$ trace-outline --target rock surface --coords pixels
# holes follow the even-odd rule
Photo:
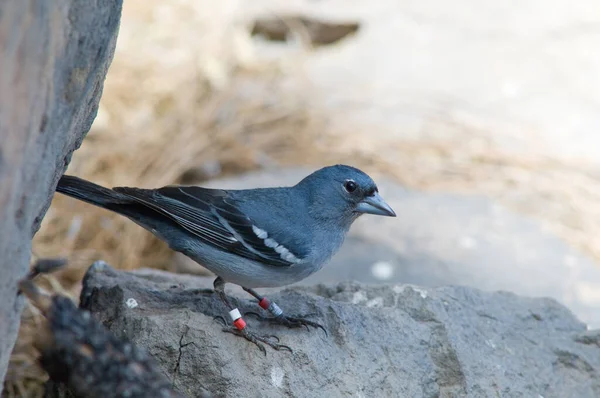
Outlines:
[[[450,397],[462,396],[561,397],[600,397],[600,333],[590,331],[565,308],[553,300],[525,298],[509,293],[489,293],[470,288],[450,287],[427,289],[404,285],[369,286],[347,282],[336,286],[295,287],[272,294],[271,298],[291,313],[315,313],[314,319],[325,325],[329,333],[328,337],[319,331],[293,330],[262,324],[248,317],[249,327],[264,334],[277,334],[295,353],[268,350],[266,356],[245,340],[222,332],[220,324],[212,317],[225,314],[223,306],[210,290],[212,279],[145,270],[129,273],[117,271],[99,261],[88,270],[81,295],[81,304],[118,336],[126,336],[156,358],[177,389],[191,397],[209,391],[218,396],[261,397],[297,396],[308,397],[338,396],[377,397],[397,396]],[[235,304],[242,310],[257,309],[248,296],[236,288],[232,290]]]
[[[570,308],[582,320],[595,328],[600,326],[600,267],[593,261],[572,248],[555,236],[543,230],[537,222],[512,212],[483,196],[420,192],[374,176],[383,195],[398,214],[398,218],[361,217],[352,227],[348,238],[338,254],[320,271],[300,284],[335,283],[345,280],[353,280],[365,283],[407,283],[432,287],[448,285],[463,285],[491,291],[504,290],[527,296],[554,298]],[[266,186],[293,185],[312,170],[299,168],[268,170],[210,182],[209,186],[224,188],[244,188]],[[199,268],[195,263],[186,269]]]
[[[17,281],[26,274],[30,258],[31,240],[51,200],[56,182],[68,164],[71,154],[80,144],[95,117],[107,69],[112,59],[119,23],[122,1],[84,2],[62,0],[53,2],[5,1],[0,3],[0,217],[0,255],[3,261],[0,282],[0,382],[4,378],[6,367],[19,325],[19,317],[22,301],[17,299]]]

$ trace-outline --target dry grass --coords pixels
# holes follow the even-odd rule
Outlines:
[[[456,126],[464,131],[464,140],[444,141],[434,140],[365,145],[365,132],[351,130],[327,134],[326,118],[310,107],[307,99],[284,92],[279,85],[290,64],[263,64],[255,60],[247,32],[241,24],[223,22],[237,20],[236,10],[213,2],[174,0],[166,3],[155,0],[128,0],[125,5],[117,52],[106,82],[98,118],[81,148],[75,153],[68,172],[107,186],[129,185],[151,187],[210,178],[278,164],[319,165],[343,161],[387,175],[412,187],[423,189],[475,192],[493,196],[515,208],[538,217],[552,230],[576,246],[600,259],[600,209],[600,184],[597,178],[582,171],[544,159],[512,158],[497,152],[486,139],[468,126]],[[150,234],[124,218],[57,194],[34,241],[34,251],[39,256],[64,256],[70,259],[69,268],[55,275],[42,277],[46,289],[77,297],[81,277],[92,261],[101,258],[116,267],[132,269],[142,266],[168,269],[172,252]],[[31,347],[39,317],[35,309],[27,307],[23,315],[20,335],[12,357],[5,385],[7,396],[38,397],[45,376],[35,364],[36,354]]]

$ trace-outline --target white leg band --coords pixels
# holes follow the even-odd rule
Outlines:
[[[271,302],[268,309],[275,317],[279,316],[284,313],[283,312],[277,304],[273,302]]]
[[[241,318],[241,316],[240,311],[236,308],[229,312],[229,316],[231,317],[232,321],[236,321],[237,319]]]

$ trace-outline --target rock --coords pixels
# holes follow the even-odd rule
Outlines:
[[[38,321],[38,332],[33,343],[39,354],[38,362],[50,378],[46,386],[45,397],[71,396],[85,398],[104,398],[108,396],[127,398],[183,398],[180,394],[176,393],[152,357],[143,350],[124,339],[118,339],[101,325],[87,311],[79,309],[69,298],[61,295],[49,295],[40,290],[33,281],[38,270],[45,274],[43,264],[38,263],[33,267],[36,271],[19,283],[20,290],[43,316]]]
[[[251,31],[252,36],[260,35],[266,39],[272,41],[281,42],[289,40],[295,33],[292,27],[305,30],[306,39],[313,46],[331,45],[358,31],[360,26],[357,22],[338,23],[334,23],[311,18],[307,18],[301,15],[287,15],[274,18],[270,17],[256,20],[253,25]]]
[[[556,237],[546,232],[534,221],[510,211],[487,198],[479,196],[421,192],[409,189],[388,180],[374,177],[383,195],[398,214],[398,218],[362,217],[352,226],[349,236],[338,254],[320,271],[300,283],[307,285],[353,280],[366,283],[408,283],[431,287],[449,285],[463,285],[491,291],[504,290],[527,296],[554,298],[566,305],[581,319],[593,327],[600,327],[600,296],[593,291],[600,291],[600,268],[594,261],[578,252]],[[212,181],[208,186],[226,188],[247,188],[251,187],[293,185],[312,170],[299,168],[295,169],[274,169],[251,173],[236,177]]]
[[[107,69],[112,59],[119,23],[122,1],[84,2],[63,0],[51,2],[5,1],[0,3],[0,158],[0,254],[3,272],[0,281],[0,382],[4,377],[10,353],[16,338],[22,301],[17,299],[17,283],[27,272],[31,252],[31,239],[51,201],[56,183],[69,161],[71,153],[79,146],[95,117]]]
[[[525,298],[506,292],[491,293],[464,287],[422,288],[406,285],[369,286],[355,283],[288,288],[269,296],[285,310],[299,314],[310,313],[328,329],[329,337],[321,332],[270,326],[247,317],[249,327],[263,334],[277,334],[294,352],[268,350],[266,356],[245,340],[221,331],[221,326],[213,317],[226,314],[223,306],[210,290],[212,279],[147,270],[128,273],[115,270],[100,261],[87,270],[80,303],[117,336],[126,337],[155,357],[178,390],[190,397],[208,391],[218,396],[264,397],[299,396],[305,397],[350,396],[454,397],[459,396],[600,397],[600,332],[590,331],[564,307],[551,299]],[[256,304],[237,287],[232,297],[239,310],[256,310]]]

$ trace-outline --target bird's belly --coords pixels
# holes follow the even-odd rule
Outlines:
[[[275,266],[267,265],[229,253],[216,250],[211,247],[204,246],[202,250],[186,250],[182,252],[195,261],[212,272],[221,277],[227,282],[249,288],[280,287],[292,284],[302,280],[319,270],[322,266],[309,263],[300,263],[289,266]]]

